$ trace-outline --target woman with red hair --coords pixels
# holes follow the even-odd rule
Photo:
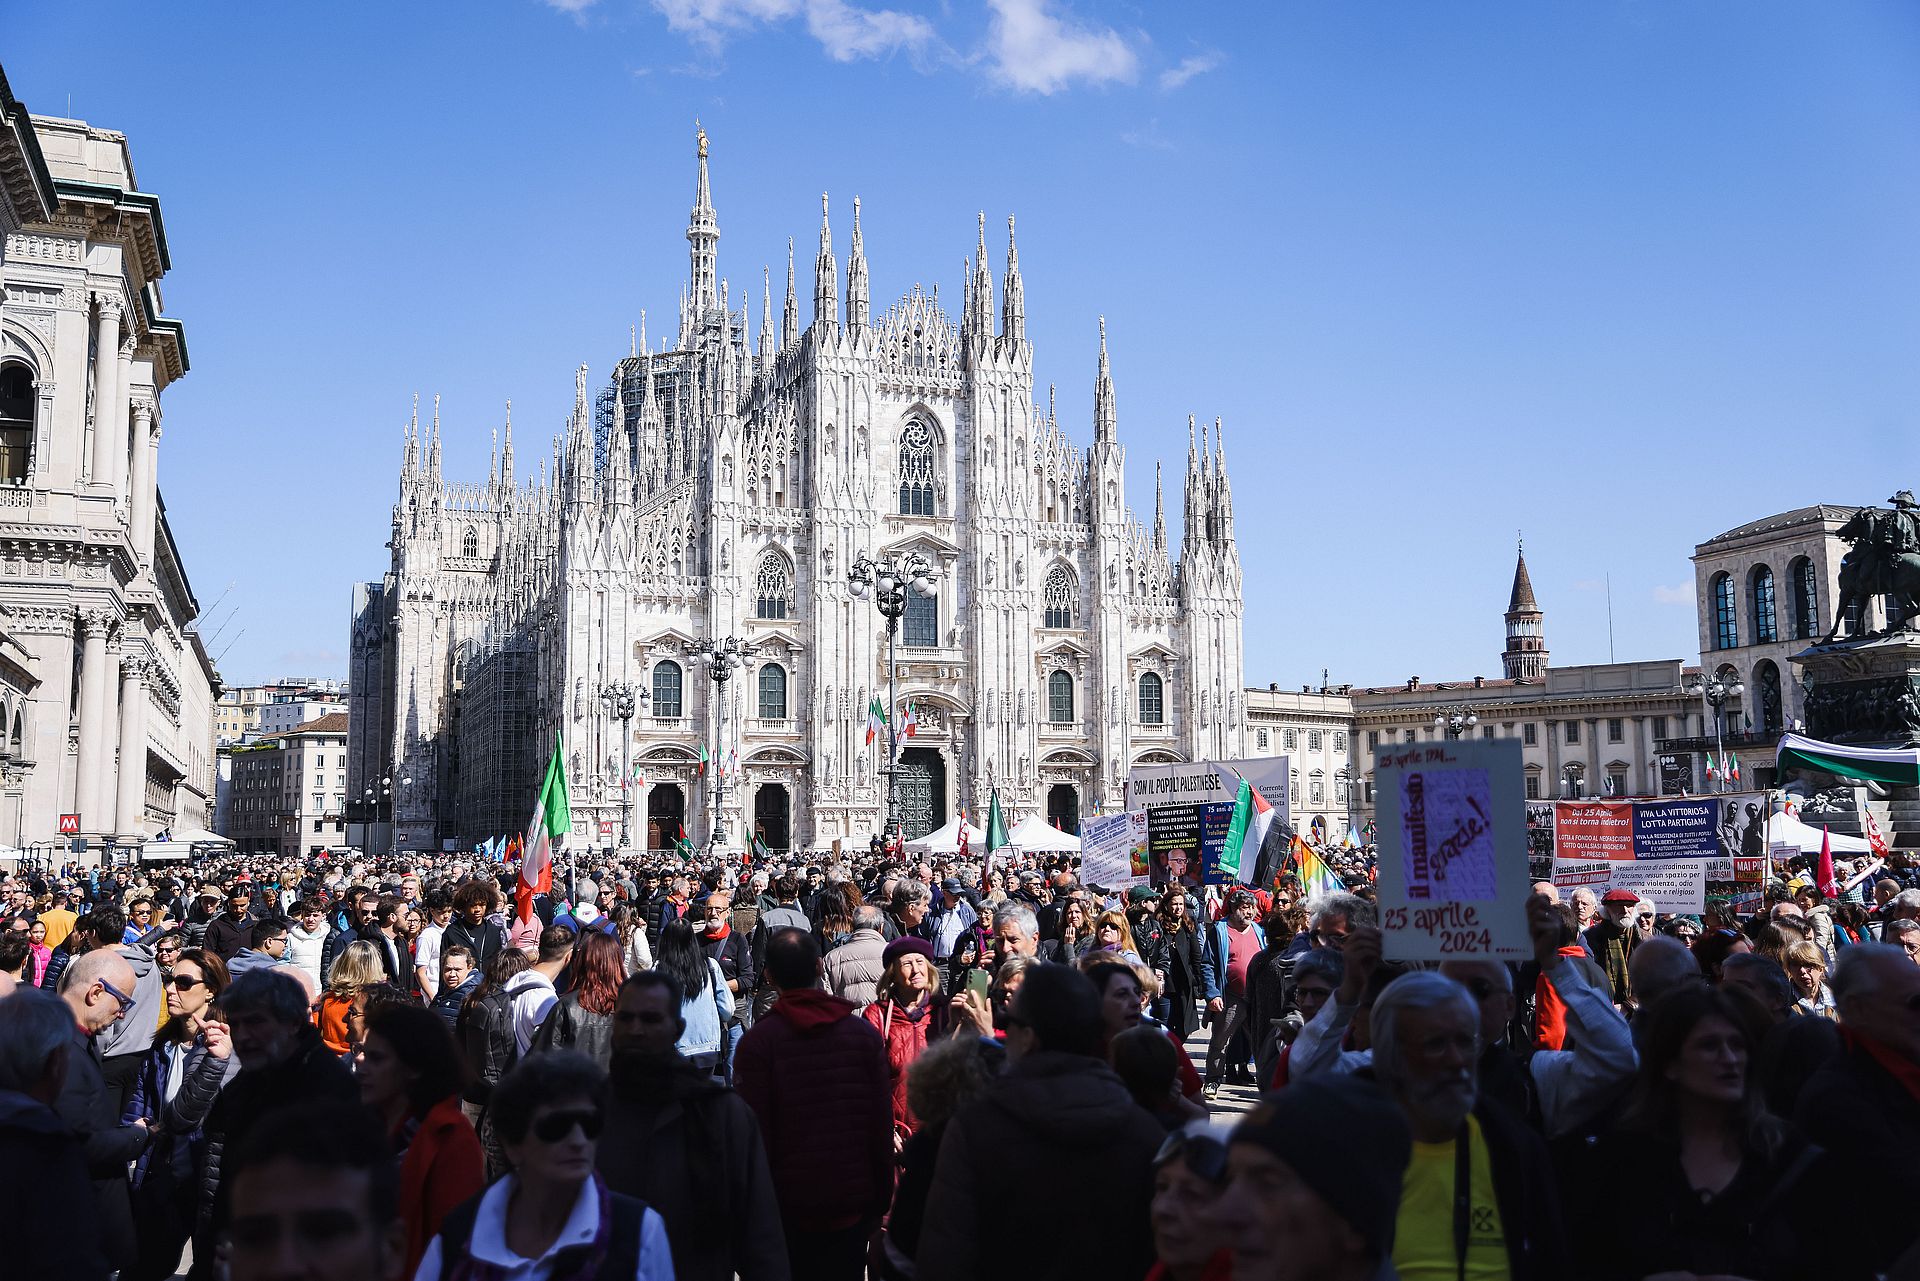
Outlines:
[[[533,1037],[529,1052],[547,1049],[573,1049],[585,1054],[604,1068],[610,1064],[613,1014],[619,989],[626,976],[622,951],[616,937],[591,929],[577,939],[566,974],[566,994],[555,1003]]]

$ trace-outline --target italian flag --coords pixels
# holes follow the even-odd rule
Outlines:
[[[696,776],[704,776],[710,762],[710,757],[706,745],[702,742],[699,747],[699,755]]]
[[[1221,855],[1221,871],[1239,883],[1251,884],[1254,878],[1260,850],[1275,819],[1272,807],[1244,777],[1240,781],[1234,808],[1226,834]]]
[[[903,737],[911,738],[916,734],[918,721],[913,705],[909,699],[906,705],[902,728]]]
[[[1709,779],[1713,779],[1717,777],[1717,769],[1713,754],[1710,752],[1706,754],[1706,774]]]
[[[516,917],[523,923],[532,920],[534,896],[552,891],[552,841],[570,831],[571,824],[568,793],[560,740],[556,735],[556,743],[537,797],[525,839],[525,855],[521,864],[515,889]]]
[[[887,726],[886,713],[877,694],[870,702],[867,719],[865,745],[870,747],[876,738]]]

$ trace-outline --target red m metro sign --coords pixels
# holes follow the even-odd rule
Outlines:
[[[61,814],[58,818],[58,834],[64,836],[78,835],[80,828],[79,814]]]

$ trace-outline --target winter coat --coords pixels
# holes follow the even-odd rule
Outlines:
[[[89,1183],[84,1140],[51,1108],[23,1093],[0,1089],[0,1239],[5,1241],[8,1274],[24,1278],[60,1278],[64,1281],[105,1281],[111,1271],[95,1212],[94,1189]]]
[[[1165,976],[1169,962],[1171,949],[1165,933],[1156,918],[1149,914],[1143,914],[1135,918],[1130,918],[1129,926],[1142,962],[1157,975]]]
[[[76,1027],[69,1042],[67,1074],[54,1108],[65,1125],[81,1136],[87,1174],[92,1184],[93,1220],[89,1227],[116,1269],[132,1263],[136,1249],[126,1165],[139,1157],[149,1142],[149,1131],[121,1123],[118,1093],[104,1079],[99,1051],[93,1039]]]
[[[344,926],[329,933],[322,946],[320,964],[322,985],[328,980],[334,963],[349,945],[359,940],[359,934],[353,928]]]
[[[456,1023],[456,1032],[466,1065],[468,1082],[464,1097],[470,1104],[485,1105],[493,1088],[518,1057],[511,1016],[511,994],[503,988],[494,988],[462,1010]]]
[[[209,922],[202,946],[218,955],[224,961],[229,961],[250,945],[256,920],[251,913],[244,912],[238,920],[229,912],[223,912]]]
[[[73,954],[68,946],[63,944],[53,950],[50,960],[38,977],[37,986],[49,992],[57,992],[60,977],[73,958]]]
[[[727,935],[717,939],[707,933],[697,936],[702,948],[710,959],[718,964],[725,979],[734,981],[736,985],[734,989],[736,1011],[730,1016],[730,1024],[740,1022],[738,1010],[745,1006],[757,979],[757,971],[748,934],[730,927]]]
[[[644,1201],[665,1219],[678,1281],[780,1281],[790,1276],[780,1215],[759,1122],[747,1103],[711,1076],[676,1058],[616,1067],[603,1135],[595,1156],[598,1172],[611,1190]]]
[[[750,943],[756,982],[751,994],[751,1012],[754,1019],[762,1017],[778,997],[779,992],[765,972],[764,959],[767,942],[773,933],[785,928],[795,928],[811,933],[812,923],[801,909],[793,905],[777,905],[769,911],[762,913],[750,937]]]
[[[447,925],[441,934],[441,953],[454,946],[465,947],[475,955],[474,970],[482,975],[504,949],[506,942],[504,931],[497,924],[485,919],[477,926],[469,925],[464,919],[456,919]]]
[[[485,1184],[484,1157],[474,1128],[461,1111],[458,1097],[451,1094],[430,1108],[409,1142],[400,1163],[398,1211],[406,1232],[406,1277],[412,1277],[429,1242],[435,1237],[448,1213],[483,1190]]]
[[[866,1007],[862,1014],[863,1019],[880,1032],[885,1042],[891,1078],[891,1104],[894,1129],[902,1143],[919,1127],[908,1103],[907,1088],[908,1069],[927,1047],[938,1007],[931,1002],[915,1015],[890,999],[882,999]]]
[[[1155,1258],[1148,1213],[1153,1191],[1152,1159],[1166,1136],[1162,1126],[1134,1102],[1120,1078],[1099,1059],[1036,1049],[1010,1065],[1006,1073],[949,1121],[943,1136],[926,1205],[917,1258],[918,1281],[972,1281],[992,1270],[994,1244],[1005,1232],[1007,1172],[1051,1170],[1068,1153],[1076,1169],[1101,1172],[1099,1177],[1048,1182],[1046,1209],[1048,1222],[1074,1225],[1071,1232],[1037,1232],[1023,1236],[1020,1275],[1028,1279],[1142,1276]]]
[[[878,983],[884,972],[883,955],[887,941],[878,930],[868,929],[855,930],[847,942],[827,953],[823,962],[823,978],[825,989],[861,1008],[869,1004],[876,998]]]
[[[451,1030],[457,1029],[458,1019],[464,1004],[483,980],[477,971],[470,974],[464,982],[455,989],[441,989],[429,1004],[429,1008],[441,1016]]]
[[[1911,1079],[1920,1072],[1920,1065],[1901,1061],[1889,1050],[1875,1048],[1842,1025],[1843,1052],[1816,1072],[1801,1091],[1794,1120],[1798,1129],[1828,1153],[1834,1169],[1861,1174],[1848,1181],[1847,1229],[1828,1240],[1837,1252],[1833,1276],[1844,1279],[1886,1269],[1911,1242],[1913,1206],[1920,1201],[1920,1164],[1894,1155],[1913,1152],[1920,1143],[1920,1097],[1882,1059],[1890,1059]]]
[[[140,1155],[132,1181],[136,1188],[143,1184],[151,1170],[164,1169],[175,1179],[189,1182],[197,1175],[206,1145],[202,1126],[223,1086],[239,1072],[238,1056],[230,1053],[224,1061],[209,1053],[203,1038],[197,1037],[185,1047],[184,1057],[175,1058],[173,1042],[158,1039],[139,1068],[122,1122],[127,1125],[137,1119],[146,1121],[155,1135],[151,1145]],[[180,1073],[180,1086],[170,1102],[166,1097],[175,1071]]]
[[[557,1049],[572,1049],[583,1053],[604,1067],[610,1062],[613,1020],[611,1015],[594,1013],[581,1007],[577,993],[567,993],[553,1005],[535,1033],[528,1053]]]
[[[808,988],[788,991],[741,1039],[735,1062],[735,1087],[759,1120],[783,1221],[819,1232],[877,1222],[891,1199],[893,1164],[891,1079],[879,1032],[857,1017],[850,1002]]]
[[[733,994],[727,990],[719,964],[709,958],[707,962],[709,982],[703,990],[687,994],[683,999],[681,1016],[686,1026],[675,1047],[682,1056],[715,1055],[721,1051],[725,1039],[723,1029],[733,1022],[736,1005]]]
[[[1183,995],[1190,1001],[1205,989],[1206,977],[1204,956],[1198,933],[1195,929],[1189,928],[1178,932],[1162,930],[1162,935],[1167,945],[1167,972],[1170,995]]]

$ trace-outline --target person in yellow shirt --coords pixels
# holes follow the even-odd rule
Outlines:
[[[56,891],[53,907],[38,914],[38,919],[46,925],[46,945],[51,948],[57,948],[64,942],[72,931],[77,915],[67,907],[70,890],[60,889]]]
[[[1404,1281],[1562,1281],[1570,1273],[1554,1178],[1543,1142],[1522,1120],[1477,1092],[1481,1011],[1469,990],[1438,972],[1422,971],[1401,976],[1383,990],[1372,1011],[1373,1068],[1381,1084],[1400,1106],[1412,1132],[1412,1153],[1404,1172],[1392,1255],[1395,1272]]]

